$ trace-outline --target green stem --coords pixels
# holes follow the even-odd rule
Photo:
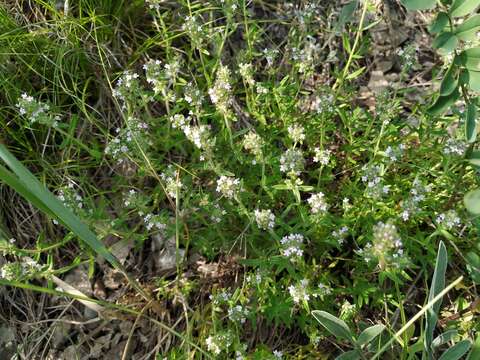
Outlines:
[[[398,331],[394,335],[371,359],[372,360],[379,359],[381,354],[387,350],[396,339],[398,341],[400,336],[413,324],[421,317],[436,303],[443,298],[444,295],[457,285],[463,280],[463,276],[460,276],[430,301],[413,317]]]

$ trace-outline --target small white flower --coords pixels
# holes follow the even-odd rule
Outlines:
[[[272,229],[275,225],[275,216],[270,209],[264,210],[255,209],[254,213],[257,224],[259,228],[265,230]]]
[[[315,162],[319,162],[320,164],[325,166],[329,164],[330,160],[331,152],[330,150],[321,150],[321,149],[317,147],[314,149],[315,153],[313,160]]]
[[[288,288],[290,295],[293,299],[294,303],[298,304],[301,302],[308,302],[310,299],[310,295],[307,288],[308,284],[308,280],[303,278],[300,282],[295,285],[290,285]]]
[[[278,359],[282,359],[283,358],[283,354],[282,352],[278,350],[274,350],[273,353],[274,357]]]
[[[217,186],[216,191],[220,193],[227,198],[232,199],[237,193],[239,191],[240,183],[239,179],[233,177],[227,176],[222,175],[217,181]]]
[[[301,125],[295,124],[288,126],[289,137],[296,143],[302,143],[305,138],[304,128]]]
[[[298,149],[289,149],[280,157],[280,168],[281,172],[287,173],[295,176],[299,176],[301,172],[304,168],[305,162],[302,151]]]
[[[291,234],[283,237],[280,241],[281,245],[282,245],[281,254],[292,260],[295,260],[303,255],[303,250],[302,248],[304,239],[303,235],[299,234]]]
[[[328,205],[325,200],[325,196],[322,192],[318,192],[320,193],[312,194],[311,196],[307,201],[311,208],[311,212],[314,214],[324,213],[327,211]]]

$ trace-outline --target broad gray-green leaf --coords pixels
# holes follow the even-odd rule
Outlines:
[[[477,37],[477,33],[480,29],[480,13],[472,16],[466,20],[455,29],[455,35],[460,39],[466,41],[474,41]]]
[[[472,151],[468,159],[468,160],[472,165],[479,166],[480,168],[480,150],[476,150]]]
[[[449,22],[449,20],[448,15],[444,12],[439,12],[436,18],[432,23],[429,28],[429,31],[433,34],[439,33],[440,32],[446,27]]]
[[[323,326],[331,333],[337,337],[345,339],[353,342],[353,336],[351,332],[346,323],[342,320],[324,311],[314,310],[316,311],[311,311],[313,315],[319,323]]]
[[[434,8],[436,5],[436,0],[401,0],[401,2],[407,9],[412,10],[426,10]]]
[[[339,30],[347,23],[352,20],[352,16],[357,7],[358,3],[358,0],[353,0],[355,1],[351,1],[343,6],[341,11],[338,17],[338,20],[336,25],[336,29]]]
[[[370,342],[376,337],[384,330],[385,326],[381,324],[377,324],[367,328],[360,334],[357,340],[357,344],[358,346],[362,346]]]
[[[477,136],[477,127],[476,122],[477,112],[476,105],[473,103],[468,103],[465,115],[466,117],[466,127],[465,125],[466,133],[466,140],[471,143],[475,141]]]
[[[472,349],[467,358],[467,360],[475,360],[480,359],[480,334],[478,334],[474,344],[473,345]]]
[[[456,329],[452,329],[446,331],[435,338],[432,343],[432,348],[436,348],[450,341],[456,336],[458,335],[458,331]]]
[[[456,360],[460,359],[463,355],[467,353],[471,346],[471,342],[468,340],[464,340],[457,343],[443,353],[439,360]]]
[[[480,71],[468,71],[468,84],[471,90],[478,92],[480,92]]]
[[[449,95],[457,88],[458,84],[458,80],[455,78],[454,73],[456,69],[455,65],[451,67],[446,73],[441,83],[440,90],[440,95],[443,96],[447,96]]]
[[[432,301],[445,287],[445,275],[448,261],[446,248],[442,240],[441,242],[440,240],[435,267],[427,301]],[[443,299],[439,299],[426,313],[425,324],[425,348],[427,353],[431,354],[431,347],[433,340],[433,334],[436,326],[438,313]]]
[[[361,355],[359,351],[357,350],[352,350],[347,352],[346,352],[335,358],[335,360],[357,360],[361,359]]]
[[[450,12],[451,16],[456,17],[461,17],[473,13],[474,11],[480,4],[479,0],[454,0],[450,9]]]
[[[469,191],[464,197],[464,204],[467,210],[474,215],[480,215],[480,189],[474,189],[476,190]]]
[[[480,47],[475,47],[477,48],[472,48],[462,51],[459,56],[455,57],[455,63],[458,65],[462,65],[466,68],[470,70],[476,71],[480,71]]]
[[[446,96],[442,96],[438,97],[434,104],[430,106],[431,107],[427,110],[429,114],[436,116],[441,114],[445,111],[458,99],[460,94],[458,90],[454,90],[450,95]]]
[[[458,43],[458,39],[456,35],[454,33],[450,32],[444,32],[440,34],[433,40],[432,45],[434,48],[438,49],[438,52],[445,55],[450,53],[454,51]]]

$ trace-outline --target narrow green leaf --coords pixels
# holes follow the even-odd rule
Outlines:
[[[401,3],[409,10],[426,10],[434,8],[436,5],[436,0],[401,0]]]
[[[359,351],[357,350],[352,350],[347,352],[346,352],[335,358],[335,360],[357,360],[361,359],[361,355]]]
[[[480,13],[472,16],[466,20],[455,29],[455,35],[460,39],[466,41],[474,41],[477,37],[477,33],[480,29]]]
[[[457,343],[443,353],[439,360],[456,360],[460,359],[463,355],[467,353],[471,346],[471,342],[468,340],[464,340]]]
[[[446,248],[442,240],[440,241],[432,282],[429,291],[428,302],[432,301],[438,294],[440,294],[445,287],[445,275],[448,261]],[[438,313],[442,302],[442,297],[426,312],[425,325],[425,348],[428,354],[430,354],[433,340],[433,334],[436,326]]]
[[[476,139],[477,135],[477,127],[476,122],[477,112],[476,105],[473,103],[468,103],[465,115],[466,117],[466,127],[465,125],[466,133],[466,139],[469,143],[473,143]]]
[[[432,45],[434,48],[438,49],[438,52],[445,55],[450,53],[454,51],[458,43],[458,39],[456,35],[454,33],[450,32],[444,32],[442,33],[441,33],[433,40]]]
[[[454,0],[454,1],[451,8],[450,7],[450,12],[451,16],[456,17],[461,17],[473,13],[479,5],[480,7],[480,2],[477,0]]]
[[[474,189],[476,190],[469,191],[464,197],[464,204],[467,210],[474,215],[480,215],[480,189]]]
[[[440,95],[443,96],[447,96],[451,94],[457,87],[458,86],[458,82],[456,78],[454,77],[454,73],[457,68],[453,65],[452,65],[448,71],[446,73],[440,87]]]
[[[346,76],[345,80],[352,80],[356,78],[362,74],[366,68],[367,67],[362,67],[360,68]]]
[[[449,20],[448,15],[444,12],[439,12],[436,18],[432,23],[429,28],[430,33],[435,34],[439,33],[440,32],[446,27],[449,22]]]
[[[367,328],[360,334],[357,340],[357,344],[358,346],[362,346],[370,342],[382,332],[385,328],[385,326],[381,324],[377,324]]]
[[[452,329],[446,331],[435,338],[432,343],[432,348],[436,348],[450,341],[456,336],[458,335],[458,331],[456,329]]]
[[[438,97],[434,104],[427,110],[428,113],[434,116],[442,114],[445,111],[458,99],[460,95],[458,90],[454,90],[450,95],[446,96],[442,96]]]
[[[6,148],[3,144],[0,144],[0,157],[9,167],[15,174],[22,185],[24,189],[28,189],[28,193],[23,190],[23,196],[29,196],[28,200],[32,201],[35,198],[39,199],[35,203],[41,210],[46,211],[48,215],[53,215],[82,240],[87,244],[98,254],[104,258],[116,268],[120,268],[120,263],[97,238],[90,229],[75,216],[70,209],[65,206],[35,178],[32,173],[21,164]],[[16,189],[20,189],[19,185]]]
[[[346,323],[342,320],[324,311],[314,310],[312,313],[316,320],[330,332],[330,333],[339,338],[342,338],[353,342],[353,336],[351,332]]]

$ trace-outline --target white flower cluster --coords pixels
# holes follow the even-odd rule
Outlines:
[[[125,103],[127,101],[138,97],[141,88],[139,80],[139,74],[126,70],[120,77],[117,81],[115,89],[112,90],[112,95],[121,101]]]
[[[146,4],[147,3],[149,8],[154,10],[158,10],[160,9],[160,5],[166,0],[146,0]]]
[[[227,198],[231,199],[235,197],[238,192],[240,188],[240,180],[234,177],[221,175],[217,182],[217,186],[216,191],[218,192]]]
[[[144,148],[150,145],[147,136],[149,127],[145,122],[133,117],[129,117],[126,121],[126,126],[123,128],[116,128],[116,135],[105,148],[105,154],[110,155],[120,163],[126,160],[129,155],[137,150],[137,146]]]
[[[165,189],[167,193],[170,197],[175,199],[177,195],[180,191],[183,185],[177,175],[178,175],[178,171],[171,165],[169,165],[167,169],[163,172],[162,172],[160,176],[165,183]]]
[[[341,245],[345,242],[345,238],[348,236],[349,228],[346,226],[344,226],[339,229],[332,232],[332,236],[336,239],[339,245]]]
[[[212,102],[220,113],[225,116],[230,115],[230,107],[232,103],[232,88],[230,84],[230,71],[226,66],[220,65],[217,71],[216,78],[215,82],[213,87],[208,90],[209,95]]]
[[[209,150],[213,145],[214,141],[211,137],[210,126],[201,124],[199,125],[194,125],[190,124],[192,119],[190,115],[186,117],[182,114],[176,114],[170,117],[170,121],[173,128],[180,128],[184,133],[188,140],[192,142],[197,148],[204,150]]]
[[[302,152],[300,149],[290,148],[292,149],[287,149],[280,159],[280,168],[281,172],[287,173],[291,177],[299,176],[305,165],[305,160]]]
[[[237,0],[220,0],[220,2],[222,5],[225,12],[231,16],[234,14],[232,13],[236,11],[238,7]]]
[[[262,210],[257,209],[254,211],[255,219],[259,228],[265,230],[273,229],[275,225],[275,216],[271,210],[270,209]]]
[[[321,46],[317,42],[315,38],[308,36],[303,46],[299,47],[294,47],[291,49],[293,62],[296,66],[298,68],[298,72],[303,74],[312,71],[315,65],[315,60],[319,58],[319,51],[321,50]]]
[[[397,52],[397,54],[400,58],[400,62],[402,66],[403,71],[405,72],[410,70],[417,61],[417,56],[418,46],[417,46],[413,44],[409,44],[404,48],[400,48]]]
[[[403,155],[405,148],[406,150],[406,145],[402,144],[401,144],[396,147],[388,146],[385,150],[385,155],[391,163],[398,161]]]
[[[190,82],[185,86],[184,91],[184,100],[190,105],[199,109],[203,103],[204,97],[201,91],[191,82]]]
[[[358,251],[358,254],[364,257],[367,262],[375,260],[378,261],[378,265],[381,270],[384,270],[388,267],[396,267],[398,268],[405,264],[407,260],[404,255],[402,242],[395,225],[390,222],[384,223],[379,221],[373,228],[373,238],[372,242],[367,244],[362,250]]]
[[[246,278],[248,283],[254,285],[258,285],[262,283],[263,278],[261,270],[257,269],[255,273],[254,274],[252,273],[247,276],[247,278]]]
[[[280,52],[276,49],[271,49],[265,48],[263,51],[263,53],[267,62],[268,67],[271,67],[279,53]]]
[[[50,126],[57,127],[60,119],[59,116],[54,116],[49,112],[50,108],[48,104],[35,100],[33,97],[23,93],[20,98],[18,98],[16,106],[18,109],[20,114],[26,117],[30,122],[32,124],[37,122],[46,125]]]
[[[303,243],[304,239],[303,235],[299,234],[291,234],[283,237],[280,241],[282,247],[281,254],[292,260],[295,260],[303,255]]]
[[[262,157],[262,151],[263,141],[261,137],[259,135],[252,131],[251,131],[245,135],[243,139],[243,146],[245,150],[252,153],[257,159],[261,159]]]
[[[206,342],[207,350],[215,354],[215,355],[219,355],[222,351],[226,350],[231,346],[232,342],[232,337],[230,333],[220,333],[215,335],[207,337]]]
[[[288,288],[289,293],[295,303],[298,304],[302,302],[308,302],[310,299],[310,294],[308,289],[308,285],[309,283],[307,279],[302,279],[300,282],[295,285],[290,285]]]
[[[257,83],[256,86],[256,90],[257,94],[264,95],[268,94],[269,91],[267,87],[260,83]]]
[[[194,46],[197,47],[202,43],[203,39],[203,27],[197,16],[186,16],[182,27],[182,30],[186,32],[190,38],[191,41]]]
[[[449,230],[450,230],[461,225],[461,220],[458,214],[455,210],[450,210],[445,213],[442,213],[438,215],[436,219],[436,223],[440,226],[442,226]]]
[[[256,82],[255,81],[253,77],[254,71],[253,72],[253,67],[251,63],[243,63],[239,64],[239,72],[246,84],[251,85],[249,86],[254,86]]]
[[[319,193],[314,194],[313,193],[307,201],[311,208],[311,210],[312,214],[316,215],[318,214],[322,214],[326,212],[328,208],[328,204],[325,200],[325,195],[321,192],[317,192]]]
[[[400,215],[404,221],[409,220],[411,216],[418,212],[420,209],[420,205],[425,199],[427,193],[431,191],[432,185],[425,185],[417,178],[413,181],[413,186],[410,192],[410,197],[403,202],[402,207],[402,211]]]
[[[326,285],[320,282],[318,285],[317,295],[323,296],[330,295],[332,292],[332,288],[328,285]]]
[[[305,134],[303,126],[302,126],[298,124],[293,124],[288,127],[288,134],[294,143],[302,143],[305,138]]]
[[[282,359],[283,357],[283,352],[278,350],[274,350],[273,353],[272,353],[275,359]]]
[[[133,206],[136,204],[138,197],[138,192],[133,189],[130,189],[124,196],[124,206],[127,207]]]
[[[67,187],[63,188],[58,191],[57,198],[66,206],[71,209],[75,211],[78,209],[82,209],[84,205],[83,200],[79,193],[75,191],[74,184],[70,181]]]
[[[334,103],[334,99],[333,95],[317,95],[313,100],[309,106],[310,110],[315,112],[319,114],[326,113],[331,113],[335,110]]]
[[[331,151],[329,150],[322,150],[318,147],[317,146],[314,150],[315,154],[313,160],[315,162],[325,166],[329,164],[331,155]]]
[[[213,222],[218,224],[219,223],[222,221],[223,216],[227,214],[226,210],[222,208],[221,208],[219,204],[214,204],[210,214],[210,218]]]
[[[201,124],[202,125],[187,125],[182,128],[185,135],[197,148],[205,150],[209,149],[213,145],[211,138],[210,126]]]
[[[190,123],[191,117],[189,116],[185,118],[186,117],[182,114],[175,114],[170,117],[170,121],[172,128],[176,129],[178,128],[182,129]]]
[[[232,292],[226,290],[214,295],[210,294],[209,299],[212,301],[213,305],[217,306],[223,304],[227,303],[231,298],[232,296]]]
[[[231,321],[237,322],[243,324],[246,322],[246,318],[248,317],[249,313],[248,309],[247,308],[240,305],[237,305],[233,307],[228,309],[228,316]]]
[[[143,65],[147,82],[151,85],[156,95],[161,93],[169,97],[169,101],[175,101],[175,94],[167,94],[167,90],[168,86],[172,84],[177,76],[180,70],[181,63],[180,58],[176,57],[171,62],[167,63],[163,66],[161,60],[151,60],[147,62]]]
[[[379,165],[364,165],[363,169],[363,174],[361,178],[362,182],[366,183],[367,186],[366,191],[366,195],[373,198],[378,198],[384,195],[389,193],[390,187],[389,185],[384,185],[382,176],[383,174],[383,167]]]
[[[167,227],[168,226],[164,223],[159,215],[149,214],[143,214],[143,212],[139,212],[139,215],[142,216],[147,230],[150,231],[153,229],[155,229],[161,232],[165,231]]]
[[[3,265],[0,269],[0,279],[4,279],[10,281],[18,280],[17,281],[23,280],[27,278],[35,277],[37,273],[42,270],[42,266],[32,259],[25,259],[24,261],[12,262],[8,262]]]
[[[446,143],[444,147],[443,152],[445,155],[454,155],[463,156],[468,146],[467,145],[464,141],[455,139],[453,138],[449,138],[446,142]]]

